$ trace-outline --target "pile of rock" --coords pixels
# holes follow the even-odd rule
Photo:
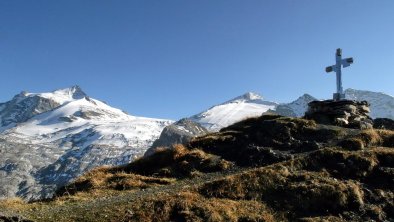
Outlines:
[[[322,101],[313,101],[308,104],[308,109],[305,114],[305,118],[315,120],[317,123],[335,125],[345,127],[363,129],[368,129],[373,127],[373,122],[369,115],[370,110],[369,107],[369,103],[366,101],[340,100],[339,101],[331,100],[326,100]]]

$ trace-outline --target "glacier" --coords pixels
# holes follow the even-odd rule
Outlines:
[[[130,115],[118,109],[111,107],[103,102],[89,97],[77,86],[46,93],[32,93],[22,92],[9,101],[0,105],[0,198],[7,198],[17,196],[22,197],[27,200],[33,200],[45,198],[50,198],[55,190],[88,170],[101,165],[118,165],[125,164],[142,155],[159,136],[163,128],[174,121],[170,120],[138,117]]]

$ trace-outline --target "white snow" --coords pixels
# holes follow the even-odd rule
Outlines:
[[[83,146],[87,146],[91,144],[103,144],[121,146],[125,146],[133,143],[137,138],[142,141],[147,140],[152,140],[158,137],[163,127],[172,122],[171,121],[131,116],[126,114],[120,110],[111,107],[97,100],[84,98],[78,99],[74,99],[57,108],[52,111],[37,115],[26,122],[18,125],[18,127],[14,128],[12,132],[21,137],[29,137],[32,141],[37,143],[48,142],[53,142],[79,133],[90,128],[97,136],[90,139],[89,143],[85,142]],[[90,111],[93,115],[84,118],[80,113],[84,113],[88,115]],[[65,118],[71,119],[71,122],[61,120]],[[115,138],[113,135],[119,135]]]
[[[262,114],[270,109],[274,109],[278,104],[274,102],[263,101],[261,96],[255,93],[247,93],[243,95],[235,98],[220,105],[214,106],[207,110],[199,114],[192,116],[190,119],[199,123],[211,131],[217,131],[224,127],[228,126],[232,124],[247,118],[252,117],[261,116]]]
[[[22,161],[13,153],[24,154],[24,161],[31,163],[31,168],[24,167],[25,171],[16,169],[15,173],[22,181],[24,177],[29,177],[28,189],[23,188],[24,195],[27,199],[51,195],[51,190],[59,181],[67,181],[94,167],[104,165],[115,165],[126,164],[146,151],[159,136],[164,127],[172,123],[174,121],[159,119],[131,116],[98,100],[90,98],[78,87],[73,87],[65,89],[47,93],[22,93],[14,97],[10,104],[14,104],[33,96],[43,97],[59,104],[56,108],[33,116],[26,121],[15,122],[0,128],[0,138],[6,140],[5,147],[7,156],[0,156],[0,168],[3,161]],[[29,105],[35,106],[41,104],[25,104],[21,106],[15,106],[19,112],[29,112]],[[47,169],[39,176],[47,178],[48,184],[42,184],[35,174],[43,169]],[[6,180],[0,180],[0,187],[11,184],[16,185]],[[17,143],[19,148],[7,147],[7,143]],[[14,194],[20,191],[16,187]],[[41,192],[42,188],[47,192]]]
[[[45,98],[50,99],[60,104],[64,104],[64,103],[73,101],[76,99],[80,99],[86,96],[77,85],[72,87],[63,89],[56,90],[52,92],[42,93],[23,93],[25,97],[38,96]]]
[[[384,93],[378,92],[374,92],[363,90],[348,89],[346,90],[345,91],[345,95],[347,99],[358,100],[365,100],[369,102],[371,106],[370,107],[371,113],[370,111],[370,116],[373,118],[389,118],[394,119],[394,97],[390,95]]]
[[[308,103],[314,100],[318,100],[317,99],[307,94],[304,94],[304,95],[300,97],[294,101],[290,103],[284,104],[286,106],[297,116],[295,117],[303,117],[308,108]]]

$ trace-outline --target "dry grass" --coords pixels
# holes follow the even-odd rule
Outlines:
[[[191,173],[196,171],[207,172],[211,172],[227,170],[233,166],[231,162],[224,160],[217,156],[210,154],[198,149],[188,149],[182,145],[176,144],[170,148],[164,149],[159,149],[153,154],[147,157],[142,158],[135,161],[126,166],[112,169],[116,171],[122,170],[126,172],[130,172],[143,175],[153,175],[161,177],[173,177],[182,178],[191,176]]]
[[[332,148],[328,148],[312,153],[308,156],[299,160],[298,164],[303,166],[303,169],[314,171],[323,171],[329,172],[331,176],[342,179],[360,179],[365,178],[372,174],[375,169],[379,166],[379,162],[377,158],[377,154],[378,150],[354,151],[349,151],[338,149]]]
[[[390,221],[394,216],[393,192],[394,170],[394,149],[390,148],[394,143],[394,132],[385,130],[366,130],[360,131],[317,125],[312,121],[268,115],[244,120],[217,133],[210,134],[193,139],[189,146],[175,145],[169,149],[165,148],[158,149],[153,155],[141,158],[125,166],[113,167],[101,167],[85,174],[64,189],[62,194],[71,194],[46,203],[25,204],[18,199],[9,203],[0,202],[0,208],[6,205],[19,210],[34,219],[42,219],[57,221],[104,221],[326,221]],[[253,161],[261,159],[264,167],[254,168],[236,168],[232,171],[225,171],[233,167],[233,163],[227,160],[239,161],[250,167]],[[268,155],[279,155],[278,150],[292,157],[285,160],[275,159],[271,163],[266,159]],[[275,152],[264,148],[276,148]],[[338,142],[343,147],[337,147]]]
[[[144,189],[153,186],[170,184],[176,181],[176,179],[170,178],[161,178],[151,177],[134,174],[127,173],[123,172],[114,172],[111,167],[99,167],[85,174],[78,178],[72,183],[58,190],[57,193],[58,196],[66,196],[75,195],[82,199],[87,196],[80,192],[88,192],[87,197],[103,196],[105,193],[106,195],[117,192],[110,192],[112,191],[117,191],[139,189]]]
[[[364,143],[365,147],[378,146],[380,146],[383,142],[383,140],[379,133],[375,130],[374,129],[370,129],[368,130],[363,130],[357,137],[361,139]]]
[[[302,218],[298,220],[301,222],[343,222],[347,221],[342,218],[333,216],[325,216],[323,217],[314,217]]]
[[[157,198],[153,198],[142,203],[136,209],[137,205],[133,210],[133,214],[126,218],[132,221],[202,221],[268,221],[277,221],[272,213],[272,211],[263,204],[256,201],[237,201],[225,199],[210,198],[206,198],[196,193],[186,191],[175,195],[164,195]]]
[[[18,197],[13,197],[15,198],[10,198],[2,200],[0,200],[0,209],[9,208],[17,209],[22,208],[26,205],[26,203],[22,198]]]
[[[394,178],[392,174],[382,174],[379,170],[386,167],[393,166],[394,148],[374,148],[358,151],[348,151],[335,148],[326,148],[292,160],[254,169],[245,169],[237,173],[226,176],[215,175],[215,180],[206,182],[194,183],[192,179],[185,187],[185,183],[177,190],[157,189],[163,186],[155,186],[137,194],[132,191],[112,190],[116,198],[130,194],[136,194],[133,199],[126,198],[124,202],[117,202],[117,204],[95,205],[94,195],[102,196],[96,200],[108,201],[104,197],[114,184],[127,184],[132,187],[142,186],[140,181],[153,179],[151,177],[120,172],[112,172],[112,168],[104,167],[84,176],[81,180],[88,180],[96,175],[100,175],[101,179],[97,178],[90,183],[103,189],[94,189],[87,192],[81,192],[71,198],[60,198],[43,206],[35,205],[29,205],[29,209],[37,208],[48,214],[56,204],[61,209],[68,208],[67,214],[63,215],[51,214],[57,221],[65,221],[80,220],[91,221],[98,217],[100,221],[107,221],[101,216],[108,215],[112,220],[121,221],[341,221],[339,215],[343,216],[345,221],[366,221],[370,220],[383,221],[393,217],[389,210],[393,207],[392,200],[393,194],[389,180]],[[43,215],[32,211],[26,210],[33,219]],[[85,207],[85,202],[90,208],[75,211],[80,206]],[[205,154],[200,151],[192,151],[197,156]],[[176,187],[177,180],[168,186]],[[180,154],[176,157],[183,159],[186,155]],[[155,188],[156,192],[152,193],[151,189]],[[117,181],[111,181],[117,177]]]
[[[170,149],[159,149],[151,156],[141,158],[127,165],[115,167],[111,167],[105,166],[96,168],[86,173],[67,186],[63,187],[57,191],[57,196],[66,196],[75,195],[79,192],[90,192],[92,195],[98,192],[99,195],[103,194],[97,190],[106,191],[107,194],[110,190],[114,191],[127,190],[144,189],[152,186],[163,185],[167,185],[175,182],[176,178],[191,177],[199,176],[199,172],[212,172],[225,170],[231,168],[233,164],[220,158],[197,149],[189,150],[181,145],[175,145]],[[84,198],[84,194],[78,194],[78,197]]]
[[[255,200],[262,201],[277,210],[291,212],[295,215],[287,215],[291,218],[306,215],[326,213],[337,213],[346,209],[356,209],[363,204],[363,194],[358,183],[350,181],[341,181],[328,177],[323,173],[302,171],[290,172],[285,166],[277,166],[273,168],[270,167],[254,170],[208,183],[200,188],[200,192],[207,197],[225,198],[235,200]]]
[[[394,131],[388,130],[376,130],[379,135],[382,139],[383,141],[382,145],[388,147],[394,147]]]
[[[369,130],[364,130],[359,133],[355,135],[352,135],[345,139],[340,142],[339,143],[340,146],[346,149],[353,150],[361,150],[365,148],[372,147],[382,146],[389,147],[394,147],[394,131],[387,130],[367,129]]]

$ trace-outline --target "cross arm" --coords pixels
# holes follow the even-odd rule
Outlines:
[[[341,64],[342,64],[344,68],[349,66],[351,66],[349,65],[353,63],[353,59],[351,56],[350,58],[342,59]]]
[[[335,73],[337,68],[336,65],[334,65],[326,67],[326,72],[328,73],[334,71]]]

